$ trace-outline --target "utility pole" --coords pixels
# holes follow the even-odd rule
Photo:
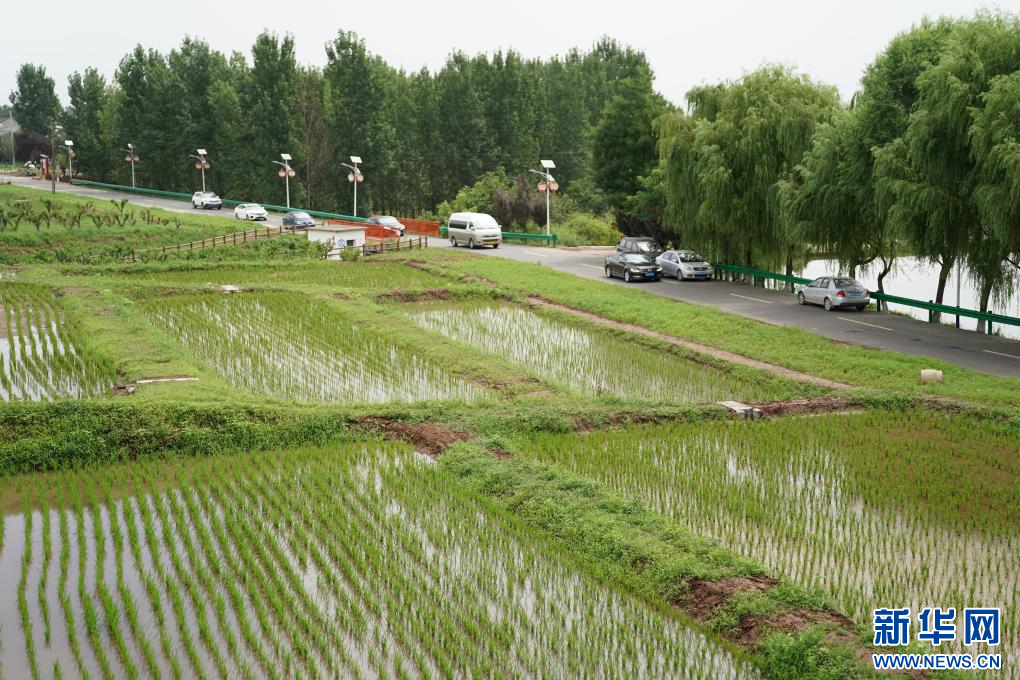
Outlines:
[[[342,166],[347,168],[351,171],[348,175],[348,181],[353,183],[354,199],[353,215],[357,217],[357,190],[358,184],[362,182],[364,177],[357,165],[363,162],[360,156],[351,155],[350,159],[353,165],[349,165],[345,163],[341,163]]]

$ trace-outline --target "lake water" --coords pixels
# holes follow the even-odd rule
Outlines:
[[[895,269],[884,280],[885,291],[890,294],[924,301],[934,300],[938,282],[938,267],[913,257],[897,258]],[[811,260],[799,274],[807,279],[839,273],[839,263],[834,260]],[[964,270],[961,285],[959,306],[977,310],[979,306],[979,292]],[[1020,318],[1020,285],[1012,297],[1004,303],[992,301],[989,311]],[[877,270],[863,270],[858,270],[857,279],[871,290],[877,290]],[[890,310],[905,313],[915,318],[927,320],[928,316],[927,310],[901,305],[889,304]],[[956,269],[954,269],[947,283],[944,304],[956,305]],[[1020,339],[1020,326],[994,324],[994,331],[1006,337]],[[961,328],[975,330],[977,323],[976,318],[960,317]],[[955,324],[955,317],[943,317],[943,322]]]

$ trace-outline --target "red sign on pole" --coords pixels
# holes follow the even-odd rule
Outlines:
[[[547,183],[543,180],[538,183],[538,191],[543,192],[547,191]]]
[[[549,190],[555,193],[558,189],[558,184],[554,179],[553,181],[549,183]]]

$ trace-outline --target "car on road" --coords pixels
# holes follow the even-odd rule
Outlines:
[[[832,276],[820,277],[801,287],[796,293],[798,303],[802,305],[809,304],[816,304],[821,305],[828,311],[838,308],[853,308],[862,312],[871,302],[867,288],[851,277]]]
[[[193,194],[192,200],[193,208],[212,209],[222,209],[222,201],[214,192],[200,191]]]
[[[663,252],[663,248],[653,239],[649,237],[634,237],[624,236],[619,242],[616,248],[617,252],[623,252],[643,254],[648,255],[654,259]]]
[[[234,209],[234,214],[235,218],[240,219],[256,221],[263,221],[268,219],[268,213],[262,205],[250,203],[243,203],[237,205]]]
[[[460,212],[462,213],[452,213],[447,223],[447,230],[452,246],[465,245],[472,248],[489,245],[497,249],[502,241],[502,233],[500,225],[492,216],[482,213],[476,213]]]
[[[607,278],[618,276],[629,282],[641,280],[650,280],[657,281],[661,279],[662,269],[651,255],[641,253],[625,252],[616,252],[605,259],[605,274]]]
[[[696,252],[688,250],[667,250],[656,258],[656,263],[662,268],[664,276],[673,276],[680,280],[708,280],[712,278],[713,269],[706,259]]]
[[[366,220],[366,224],[384,228],[393,231],[397,232],[397,235],[402,235],[406,227],[394,217],[385,215],[375,215],[370,217]]]
[[[293,211],[285,214],[282,219],[282,223],[284,227],[305,228],[315,226],[316,223],[308,213],[303,211]]]

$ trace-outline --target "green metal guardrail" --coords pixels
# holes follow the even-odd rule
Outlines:
[[[192,194],[104,183],[86,180],[71,180],[74,185],[88,186],[128,193],[132,193],[185,201],[191,201]],[[260,204],[268,211],[283,213],[294,211],[303,211],[314,217],[344,220],[358,222],[365,222],[366,218],[345,215],[312,210],[296,207],[290,207],[268,204]],[[230,199],[221,199],[223,206],[231,207],[252,201],[242,201]]]
[[[940,313],[952,316],[961,316],[981,320],[985,320],[988,324],[988,332],[991,333],[993,323],[1020,326],[1020,318],[948,305],[902,297],[876,291],[869,291],[871,299],[928,310],[929,315],[928,322],[934,322],[934,313]],[[776,273],[744,266],[718,263],[711,263],[716,273],[723,271],[749,276],[753,286],[755,278],[771,279],[793,284],[808,284],[812,279]]]
[[[502,236],[503,240],[518,240],[526,242],[532,241],[537,242],[543,242],[555,247],[558,239],[554,233],[549,235],[528,233],[508,232],[503,231]],[[440,230],[441,236],[447,236],[447,226],[441,225]]]

